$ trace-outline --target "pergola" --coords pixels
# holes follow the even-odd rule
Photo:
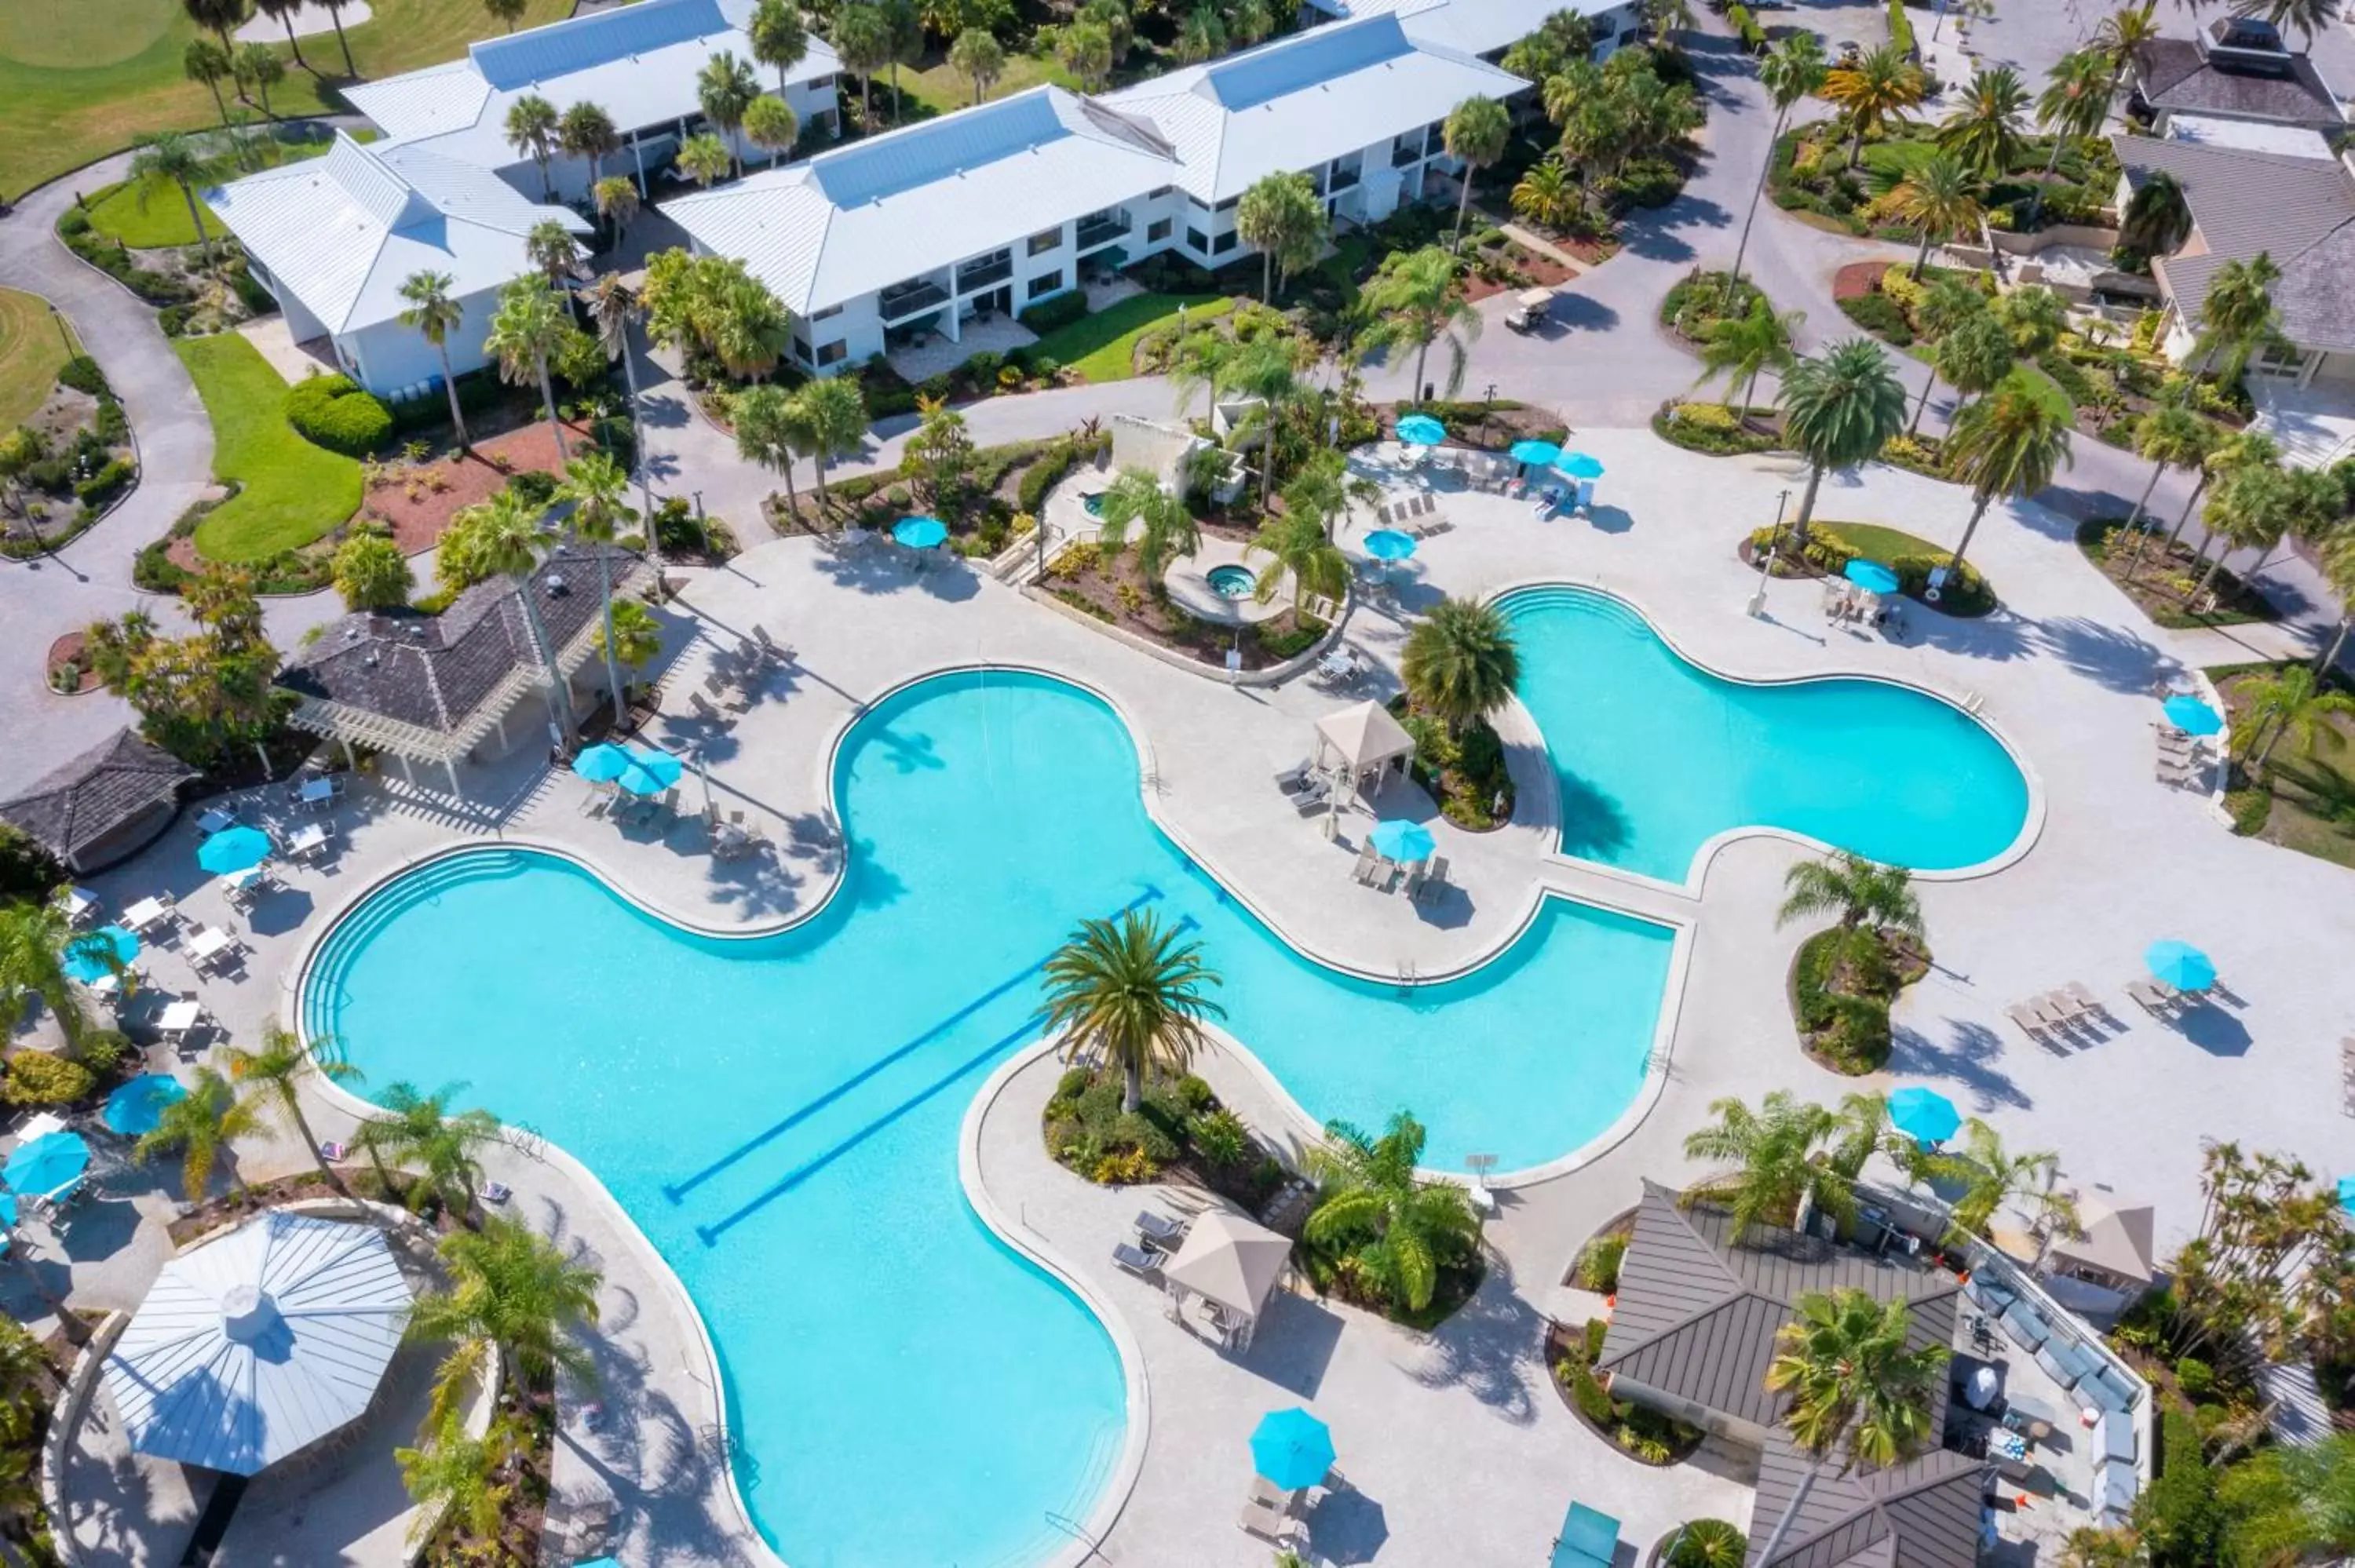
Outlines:
[[[1322,770],[1346,773],[1361,793],[1369,793],[1393,766],[1404,777],[1414,752],[1414,740],[1403,727],[1379,702],[1368,701],[1329,715],[1316,722],[1314,766]]]

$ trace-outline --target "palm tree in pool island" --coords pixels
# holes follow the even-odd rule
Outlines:
[[[1517,643],[1507,618],[1494,602],[1452,598],[1442,600],[1409,634],[1401,657],[1401,680],[1416,705],[1441,720],[1451,736],[1460,736],[1467,726],[1501,708],[1513,695],[1520,672]]]
[[[1809,461],[1809,475],[1796,523],[1796,536],[1804,542],[1824,474],[1870,461],[1902,429],[1907,415],[1905,390],[1883,348],[1868,339],[1854,338],[1840,343],[1821,356],[1801,359],[1782,379],[1778,399],[1785,416],[1785,436]]]
[[[1148,1071],[1183,1072],[1204,1041],[1203,1022],[1224,1017],[1224,1009],[1206,993],[1221,981],[1203,959],[1200,942],[1180,939],[1190,922],[1167,927],[1152,910],[1133,908],[1109,919],[1084,919],[1045,966],[1044,1032],[1061,1034],[1066,1060],[1095,1055],[1124,1073],[1124,1109],[1136,1111]]]
[[[1450,1182],[1420,1181],[1416,1172],[1426,1141],[1425,1130],[1407,1111],[1395,1114],[1379,1139],[1346,1121],[1328,1122],[1324,1141],[1309,1150],[1307,1163],[1325,1194],[1303,1230],[1306,1239],[1325,1246],[1366,1238],[1352,1255],[1393,1301],[1418,1313],[1430,1306],[1444,1260],[1467,1252],[1476,1245],[1481,1225],[1464,1188]]]

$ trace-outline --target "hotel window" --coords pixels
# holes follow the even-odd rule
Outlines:
[[[1054,228],[1039,232],[1029,237],[1027,242],[1027,254],[1035,257],[1059,249],[1063,244],[1063,228],[1060,226]]]
[[[1060,269],[1030,280],[1027,286],[1027,298],[1034,300],[1045,295],[1060,291],[1063,286],[1063,271]]]
[[[1148,226],[1146,238],[1147,243],[1156,243],[1167,239],[1171,234],[1173,228],[1173,219],[1164,218],[1156,221]]]
[[[1231,230],[1219,235],[1211,247],[1213,254],[1223,254],[1234,249],[1239,241],[1239,235]]]
[[[1222,213],[1233,210],[1239,204],[1240,196],[1229,198],[1218,204],[1214,210]]]
[[[844,307],[840,303],[812,313],[808,319],[813,322],[824,321],[840,313]]]
[[[1186,236],[1188,247],[1199,252],[1208,251],[1209,241],[1200,230],[1189,228]]]
[[[808,343],[798,335],[792,338],[792,349],[794,359],[800,364],[808,364],[812,362],[812,351]]]
[[[840,340],[819,346],[815,362],[821,366],[830,366],[840,362],[847,357],[847,340]]]

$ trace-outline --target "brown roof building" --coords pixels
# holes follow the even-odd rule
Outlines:
[[[161,834],[177,811],[180,787],[198,772],[125,728],[98,747],[61,766],[18,797],[0,803],[0,818],[36,841],[71,873],[84,875],[129,857]]]

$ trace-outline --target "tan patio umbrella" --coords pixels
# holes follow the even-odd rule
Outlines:
[[[2052,1245],[2048,1257],[2131,1284],[2147,1285],[2153,1278],[2154,1218],[2150,1205],[2118,1206],[2114,1201],[2088,1193],[2078,1203],[2078,1224],[2084,1239],[2062,1238]]]
[[[1236,1214],[1214,1210],[1194,1221],[1178,1250],[1162,1267],[1165,1287],[1181,1308],[1188,1295],[1210,1302],[1235,1324],[1239,1346],[1248,1346],[1263,1306],[1283,1275],[1293,1245],[1290,1238]]]
[[[1415,751],[1413,738],[1379,702],[1368,701],[1323,717],[1316,724],[1316,765],[1322,770],[1345,771],[1351,780],[1363,780],[1369,773],[1378,774],[1394,765],[1403,774]]]

